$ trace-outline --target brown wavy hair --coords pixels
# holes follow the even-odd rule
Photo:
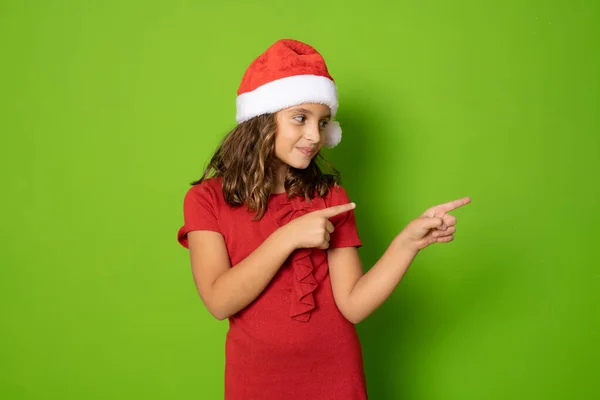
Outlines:
[[[200,179],[191,184],[196,185],[210,178],[223,177],[222,186],[225,201],[229,204],[235,206],[247,205],[250,210],[256,210],[255,220],[261,219],[266,211],[268,201],[275,184],[276,175],[280,162],[275,155],[275,135],[278,128],[274,113],[258,116],[239,124],[223,138]],[[290,198],[297,195],[302,196],[309,200],[317,196],[323,197],[327,194],[331,186],[339,184],[341,179],[340,174],[322,155],[320,150],[311,161],[307,169],[297,169],[290,166],[286,175],[284,185],[287,194]]]

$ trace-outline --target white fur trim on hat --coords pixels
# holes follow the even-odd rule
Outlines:
[[[273,113],[283,109],[305,103],[317,103],[329,106],[331,111],[332,117],[336,114],[338,107],[338,102],[336,85],[332,80],[322,76],[312,75],[296,75],[272,81],[261,86],[252,91],[240,94],[236,100],[236,121],[240,123],[262,114]]]

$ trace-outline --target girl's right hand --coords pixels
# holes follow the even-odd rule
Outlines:
[[[348,203],[327,208],[311,212],[295,219],[282,227],[286,231],[286,235],[289,235],[295,249],[302,248],[317,248],[325,250],[329,248],[330,234],[334,232],[334,227],[329,218],[351,210],[355,208],[355,203]]]

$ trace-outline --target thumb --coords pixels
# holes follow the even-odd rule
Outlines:
[[[327,218],[330,218],[353,209],[356,207],[355,203],[348,203],[346,204],[334,206],[321,210],[321,215],[322,215]]]

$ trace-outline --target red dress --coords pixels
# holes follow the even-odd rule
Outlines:
[[[244,309],[229,318],[229,328],[226,339],[225,400],[363,400],[367,398],[361,349],[355,326],[343,317],[335,304],[328,270],[327,252],[319,249],[300,249],[293,252],[260,296]],[[187,233],[194,230],[209,230],[223,234],[232,266],[236,265],[255,250],[273,232],[293,219],[311,211],[350,202],[343,187],[331,188],[326,198],[313,198],[310,203],[299,197],[288,199],[285,193],[272,195],[269,200],[267,213],[258,221],[252,221],[253,214],[246,206],[232,207],[225,202],[221,188],[222,178],[213,178],[189,189],[184,200],[184,224],[178,232],[178,241],[187,248]],[[330,239],[330,248],[362,245],[357,232],[354,212],[350,211],[329,219],[335,227]]]

